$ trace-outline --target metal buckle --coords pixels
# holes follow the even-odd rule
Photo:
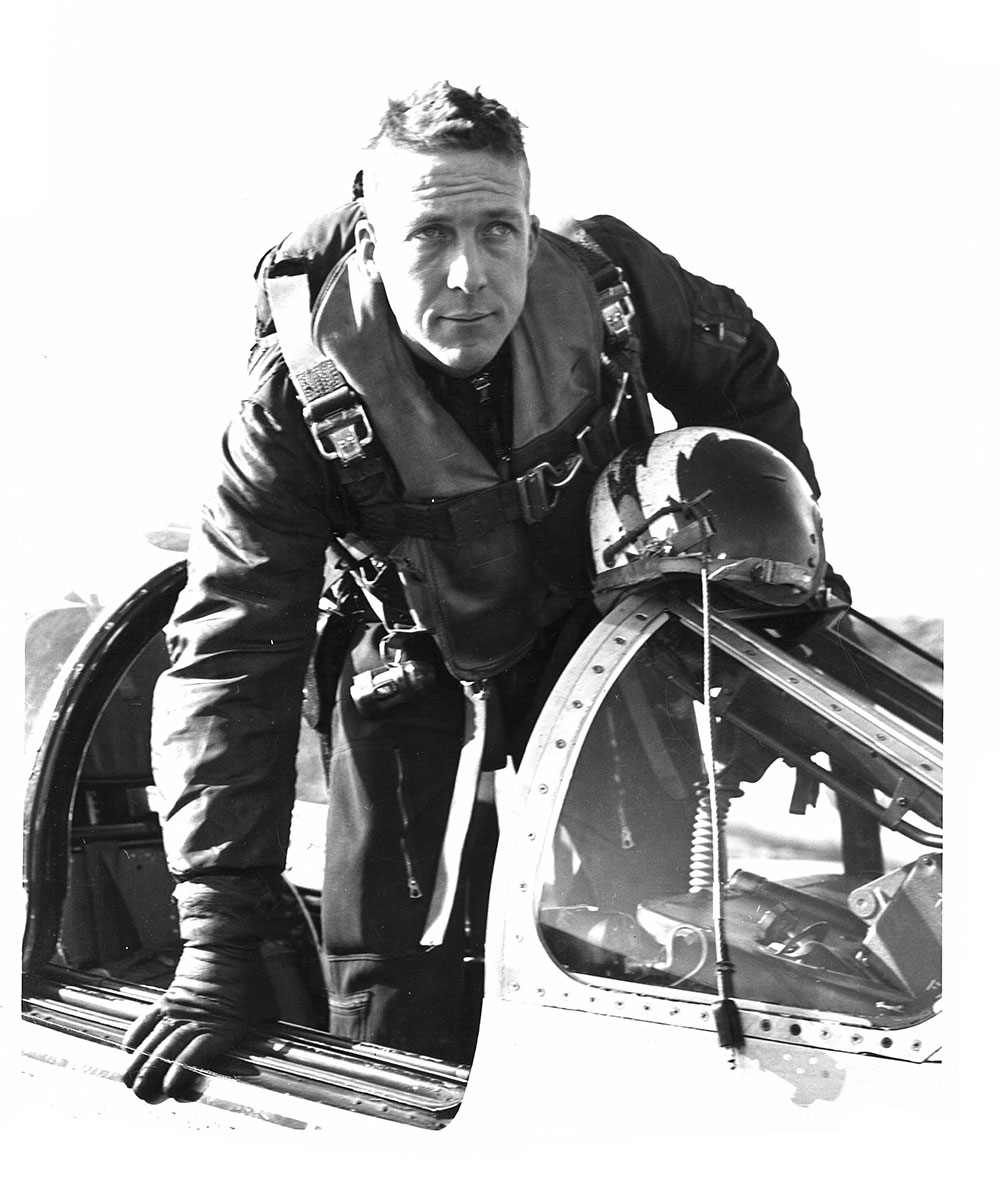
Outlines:
[[[635,315],[635,309],[631,297],[630,287],[618,272],[620,281],[617,285],[602,292],[599,298],[599,303],[603,320],[610,335],[615,341],[622,341],[631,334],[631,320]]]
[[[515,480],[523,519],[529,524],[541,521],[552,509],[559,499],[558,490],[565,486],[573,479],[583,463],[583,456],[577,453],[572,455],[556,467],[546,460]]]
[[[627,393],[628,386],[630,379],[630,374],[628,370],[623,371],[617,394],[611,407],[609,416],[610,422],[613,428],[619,414],[624,399]]]
[[[359,405],[353,405],[339,410],[312,424],[312,429],[318,448],[323,457],[347,463],[364,456],[364,449],[373,439],[373,432],[364,409]],[[332,441],[332,448],[328,448],[323,439]]]

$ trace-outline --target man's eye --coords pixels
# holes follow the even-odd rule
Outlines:
[[[486,235],[493,238],[500,238],[512,235],[516,232],[514,226],[508,222],[504,221],[495,221],[486,227]]]
[[[435,225],[430,225],[416,229],[412,235],[417,240],[434,242],[432,241],[442,240],[446,235],[446,231],[443,227]]]

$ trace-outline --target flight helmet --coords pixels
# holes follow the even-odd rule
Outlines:
[[[826,566],[820,514],[804,476],[785,456],[756,438],[719,428],[692,427],[661,433],[650,441],[632,446],[610,462],[593,486],[590,502],[590,536],[596,574],[595,590],[599,595],[674,573],[700,574],[704,562],[710,582],[766,605],[797,606],[814,597],[822,585]]]

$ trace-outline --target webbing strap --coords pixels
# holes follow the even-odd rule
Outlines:
[[[306,420],[322,456],[348,464],[364,456],[364,450],[373,440],[372,429],[357,393],[351,388],[333,360],[324,355],[313,343],[310,288],[307,274],[301,273],[266,277],[265,286],[282,354],[303,408]]]
[[[431,947],[442,945],[454,905],[462,855],[470,823],[477,790],[485,742],[487,706],[487,681],[463,682],[465,714],[465,732],[429,911],[420,945]]]
[[[335,365],[313,343],[311,333],[311,305],[308,276],[302,273],[265,278],[265,287],[271,307],[277,334],[285,362],[304,403],[308,403],[330,392],[332,386],[347,385]]]
[[[597,468],[611,456],[617,448],[610,411],[603,407],[574,438],[576,449],[559,463],[543,462],[516,479],[503,481],[474,493],[438,502],[399,502],[391,504],[368,503],[362,515],[372,534],[379,536],[414,536],[463,544],[478,540],[502,523],[521,520],[530,525],[545,518],[558,501],[561,488],[567,485],[582,466]]]
[[[568,218],[561,223],[559,232],[573,247],[577,256],[587,271],[598,294],[598,304],[605,329],[606,351],[620,351],[634,341],[633,321],[635,314],[630,288],[622,270],[610,258],[587,230],[575,218]]]
[[[732,579],[759,584],[787,585],[807,591],[813,580],[813,571],[796,564],[760,558],[747,558],[720,563],[707,573],[710,582],[725,582]],[[693,573],[700,570],[699,560],[693,557],[686,559],[664,555],[643,557],[601,573],[595,584],[595,591],[599,593],[614,590],[672,573],[683,572]]]

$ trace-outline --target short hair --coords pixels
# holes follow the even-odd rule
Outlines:
[[[366,147],[371,151],[383,144],[420,151],[446,149],[489,150],[505,158],[526,160],[522,131],[524,124],[498,101],[483,96],[478,86],[474,93],[454,86],[447,81],[439,81],[403,100],[390,100],[376,133]]]

